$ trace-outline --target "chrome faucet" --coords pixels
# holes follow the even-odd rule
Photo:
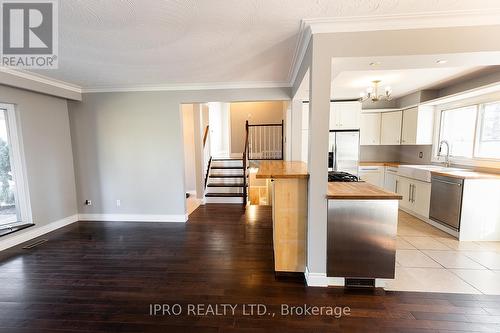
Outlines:
[[[445,145],[446,145],[447,149],[447,152],[445,158],[445,163],[444,163],[446,167],[450,167],[450,163],[449,159],[450,155],[450,146],[448,141],[446,140],[442,140],[439,145],[439,149],[438,156],[442,156],[442,146]]]

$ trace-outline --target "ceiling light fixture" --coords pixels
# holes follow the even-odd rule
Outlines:
[[[435,62],[438,64],[445,64],[448,62],[446,61],[448,60],[440,59]]]
[[[378,61],[374,62],[369,63],[370,66],[379,66],[381,63]]]
[[[392,98],[392,89],[388,86],[385,87],[385,94],[383,94],[379,95],[378,91],[380,82],[382,81],[378,80],[375,80],[373,81],[372,82],[372,86],[367,88],[365,92],[361,92],[360,95],[360,101],[363,102],[367,100],[371,100],[373,102],[377,102],[381,100],[385,100],[390,101]]]

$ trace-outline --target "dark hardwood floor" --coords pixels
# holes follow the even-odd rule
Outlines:
[[[188,223],[134,223],[84,222],[76,223],[45,236],[49,241],[31,250],[23,250],[20,246],[0,253],[0,332],[274,332],[496,332],[500,332],[500,297],[472,295],[343,290],[339,288],[308,288],[298,279],[275,279],[273,268],[271,210],[265,207],[251,207],[245,212],[240,205],[208,205],[199,208],[192,214]],[[332,316],[280,316],[280,304],[350,307],[351,315],[337,319]],[[186,314],[189,304],[239,304],[235,314],[196,316]],[[151,303],[180,305],[184,312],[180,315],[150,316]],[[264,316],[246,315],[242,312],[242,304],[265,304],[268,311]]]

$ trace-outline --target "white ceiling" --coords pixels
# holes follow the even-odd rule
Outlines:
[[[128,87],[155,85],[209,84],[220,83],[234,84],[251,83],[288,84],[287,79],[298,39],[301,19],[308,18],[366,16],[479,9],[499,8],[498,0],[311,0],[162,0],[65,0],[59,2],[59,36],[59,70],[36,71],[40,74],[87,88]]]
[[[332,90],[332,97],[335,99],[348,99],[359,98],[361,92],[365,91],[367,87],[372,86],[371,82],[375,80],[381,80],[380,85],[379,94],[383,94],[386,86],[390,86],[393,92],[393,97],[395,98],[403,96],[418,90],[426,89],[438,85],[442,84],[453,79],[471,73],[479,68],[465,68],[460,67],[456,68],[431,68],[388,70],[356,71],[348,71],[339,73],[333,81]]]
[[[374,57],[342,58],[332,58],[332,76],[331,99],[352,99],[359,98],[360,93],[370,86],[372,80],[381,80],[379,93],[383,93],[385,86],[391,86],[394,98],[400,97],[418,90],[442,88],[450,84],[455,83],[461,78],[469,74],[478,75],[484,75],[499,70],[500,60],[500,52],[476,52],[470,53],[400,56]],[[309,100],[309,76],[305,75],[295,97],[304,100]],[[445,64],[439,64],[437,60],[446,60]]]

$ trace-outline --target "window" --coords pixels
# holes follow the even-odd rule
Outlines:
[[[482,158],[500,159],[500,102],[484,104],[481,109],[479,135],[476,147],[476,156]]]
[[[467,107],[442,111],[441,117],[441,130],[440,141],[444,140],[448,141],[450,148],[450,156],[472,158],[474,151],[474,142],[477,113],[477,106],[471,106]]]
[[[13,175],[11,159],[11,152],[12,150],[8,133],[8,127],[7,114],[6,110],[0,110],[0,226],[14,223],[19,221],[18,214],[16,207],[15,181]]]
[[[28,226],[33,225],[29,200],[29,193],[25,175],[25,169],[23,161],[22,146],[22,141],[18,134],[15,107],[10,104],[0,104],[0,236],[22,229]]]

